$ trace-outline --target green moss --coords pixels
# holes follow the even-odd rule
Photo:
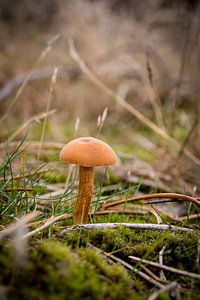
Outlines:
[[[65,237],[69,243],[74,247],[77,247],[87,245],[87,243],[91,243],[106,252],[112,253],[126,261],[129,255],[131,255],[157,262],[158,260],[160,250],[165,246],[164,257],[165,264],[174,267],[192,272],[198,272],[200,271],[197,266],[195,266],[194,262],[196,258],[196,254],[198,242],[198,234],[194,233],[176,233],[169,231],[162,232],[146,230],[132,230],[121,227],[116,230],[108,229],[104,230],[86,231],[88,230],[75,231],[69,234]],[[181,282],[185,285],[190,286],[191,281],[190,279],[178,276],[172,273],[167,272],[169,280],[176,280]],[[142,284],[138,283],[137,286],[143,286]],[[79,238],[79,244],[75,243]],[[138,278],[135,274],[133,278]]]
[[[4,285],[8,283],[10,279],[12,271],[13,260],[13,256],[12,253],[11,248],[7,243],[1,242],[0,245],[0,271],[1,269],[0,276],[0,285]]]
[[[76,253],[71,251],[69,247],[59,242],[51,241],[44,241],[38,245],[30,248],[27,255],[27,261],[19,268],[14,268],[13,258],[11,261],[11,247],[7,244],[2,246],[0,258],[1,273],[0,276],[0,284],[6,286],[7,290],[7,297],[11,299],[85,299],[133,299],[132,294],[132,289],[129,278],[121,266],[117,265],[108,265],[99,254],[90,249],[86,251],[80,250]]]
[[[198,232],[186,233],[181,233],[169,231],[160,232],[151,230],[135,230],[119,227],[118,229],[92,230],[76,229],[66,234],[63,238],[62,242],[50,241],[47,240],[36,245],[31,246],[28,250],[26,263],[17,269],[11,246],[7,243],[0,244],[0,285],[5,286],[8,290],[8,299],[15,299],[81,299],[145,299],[156,290],[153,286],[132,271],[128,277],[124,269],[118,264],[109,265],[104,258],[95,251],[88,247],[89,243],[106,252],[114,255],[140,269],[140,263],[135,264],[127,258],[131,255],[158,262],[159,251],[165,246],[164,255],[164,264],[196,273],[200,272],[199,267],[194,264],[196,258],[198,241],[199,237]],[[192,299],[197,299],[200,291],[199,286],[199,280],[196,280],[165,271],[165,275],[169,281],[177,281],[184,289],[184,294],[181,294],[182,299],[187,299],[186,295],[191,294]],[[56,232],[61,232],[58,224],[53,230],[52,238],[56,238]],[[159,270],[151,267],[147,267],[156,274],[159,275]],[[160,294],[160,299],[165,299],[165,294]]]

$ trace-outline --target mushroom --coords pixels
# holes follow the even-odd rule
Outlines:
[[[106,166],[110,165],[115,164],[117,160],[117,156],[109,145],[95,138],[91,137],[81,137],[73,140],[64,146],[60,154],[60,159],[65,162],[74,164],[79,165],[79,187],[78,196],[75,205],[73,216],[73,224],[83,223],[87,223],[88,213],[92,196],[93,188],[93,171],[94,167],[101,166]]]

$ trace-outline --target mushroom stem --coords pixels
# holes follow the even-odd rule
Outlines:
[[[79,190],[78,195],[75,206],[73,217],[73,222],[74,224],[83,223],[87,223],[87,221],[88,213],[91,201],[93,189],[93,167],[88,167],[80,166],[79,169]]]

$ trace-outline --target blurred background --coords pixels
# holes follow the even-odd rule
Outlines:
[[[1,126],[0,139],[1,143],[21,140],[24,136],[31,141],[40,141],[45,122],[44,140],[64,144],[75,136],[95,136],[109,142],[122,158],[136,157],[149,163],[153,169],[176,178],[180,178],[191,184],[194,189],[199,188],[199,166],[200,154],[199,123],[200,51],[200,8],[199,1],[179,0],[148,0],[144,1],[128,0],[121,1],[117,0],[42,0],[0,0],[0,120]],[[74,53],[69,49],[73,46],[79,60],[74,59]],[[82,67],[84,64],[89,72],[89,76]],[[185,188],[185,183],[180,187]]]

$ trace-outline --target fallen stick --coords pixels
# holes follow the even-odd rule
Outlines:
[[[130,256],[128,257],[134,261],[135,261],[147,264],[164,270],[177,274],[184,276],[189,277],[196,279],[200,279],[200,274],[198,274],[186,271],[181,270],[176,268],[170,267],[166,265],[158,263],[143,259],[134,256]]]
[[[192,232],[193,230],[188,228],[173,226],[174,225],[160,224],[153,224],[129,223],[95,223],[93,224],[81,224],[70,226],[65,229],[61,232],[61,236],[62,235],[71,231],[71,230],[84,229],[92,230],[99,229],[116,229],[120,227],[121,226],[125,228],[134,229],[154,230],[158,230],[163,231],[168,230],[177,231],[188,232]]]
[[[61,221],[65,219],[73,217],[72,216],[72,214],[64,214],[54,217],[50,218],[46,223],[32,231],[31,231],[23,236],[22,237],[21,239],[23,240],[29,238],[38,233],[42,231],[43,231],[48,228],[56,222]]]

